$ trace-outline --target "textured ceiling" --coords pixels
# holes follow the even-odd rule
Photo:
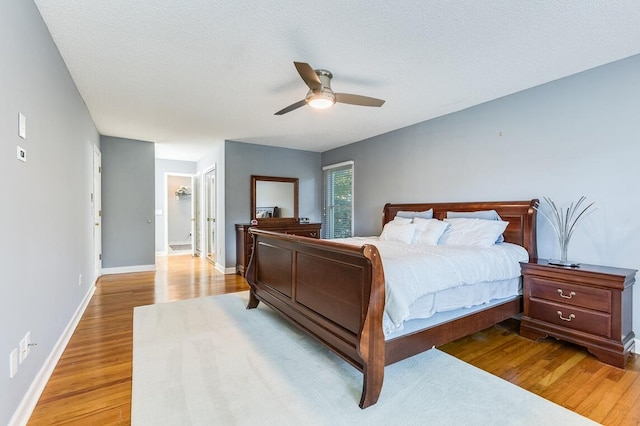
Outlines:
[[[198,161],[213,141],[233,140],[320,152],[472,106],[610,62],[640,53],[640,2],[636,0],[517,1],[513,0],[430,0],[391,2],[387,0],[264,1],[248,0],[34,0],[101,134],[156,142],[156,157]],[[373,108],[339,104],[323,112],[304,107],[279,117],[273,113],[305,97],[306,88],[293,66],[294,59],[333,72],[333,90],[386,99],[383,108]]]

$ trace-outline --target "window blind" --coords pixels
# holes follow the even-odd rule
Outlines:
[[[352,237],[353,233],[353,193],[354,181],[353,177],[354,161],[346,162],[323,167],[323,203],[322,236],[327,239]]]

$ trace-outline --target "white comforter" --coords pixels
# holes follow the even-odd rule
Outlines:
[[[401,330],[402,324],[410,315],[409,308],[419,297],[450,288],[487,282],[504,280],[521,276],[519,261],[528,261],[528,253],[523,247],[513,244],[503,243],[488,247],[479,247],[444,245],[433,246],[421,245],[413,245],[395,241],[382,241],[375,237],[354,237],[336,240],[343,243],[360,246],[366,244],[375,245],[380,252],[386,281],[386,292],[385,313],[389,321],[385,321],[385,333]]]

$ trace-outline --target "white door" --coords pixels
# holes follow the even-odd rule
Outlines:
[[[94,251],[93,257],[94,269],[94,282],[101,274],[102,263],[101,252],[101,220],[102,216],[101,207],[101,154],[97,147],[94,147],[93,166],[93,186],[92,199],[93,229]]]
[[[215,256],[216,252],[216,177],[215,168],[208,171],[204,174],[204,197],[205,233],[205,242],[206,258],[213,263],[217,262]]]

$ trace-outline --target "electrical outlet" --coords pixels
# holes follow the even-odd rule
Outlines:
[[[15,377],[18,371],[18,349],[13,349],[11,353],[10,354],[10,366],[9,377],[11,378]]]

